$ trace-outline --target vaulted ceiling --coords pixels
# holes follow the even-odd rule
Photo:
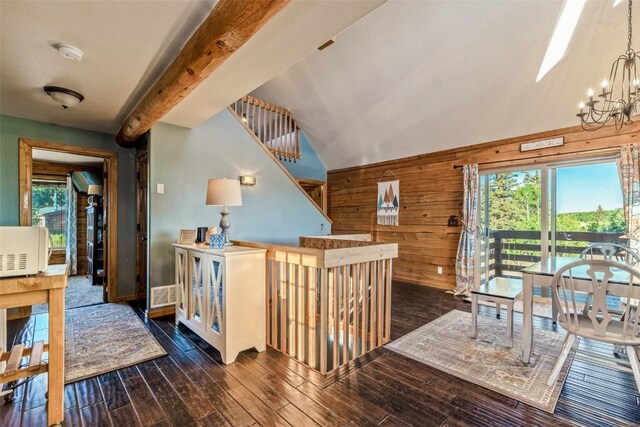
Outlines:
[[[328,170],[364,164],[578,124],[575,111],[587,88],[607,76],[612,60],[624,51],[626,40],[626,2],[613,9],[613,0],[589,0],[564,58],[539,84],[535,80],[560,11],[563,0],[481,1],[313,1],[293,1],[218,69],[188,97],[164,117],[163,121],[192,128],[248,92],[292,110]],[[215,1],[30,2],[0,1],[0,113],[115,134],[127,115],[214,6]],[[63,110],[41,91],[45,84],[63,85],[83,93],[87,99],[73,109]],[[59,41],[73,44],[86,52],[83,62],[73,62],[60,57],[51,46]],[[337,33],[337,42],[321,52],[314,48]]]
[[[333,169],[370,163],[569,126],[577,124],[577,106],[589,86],[596,88],[603,77],[608,77],[611,64],[626,48],[626,1],[613,9],[614,0],[592,0],[588,1],[564,59],[537,84],[536,77],[564,1],[395,1],[391,0],[338,36],[336,43],[325,50],[312,53],[255,91],[256,97],[285,106],[293,113],[327,168]]]
[[[25,1],[1,0],[0,5],[0,113],[8,115],[115,134],[129,113],[174,58],[188,39],[213,8],[216,0],[132,1]],[[212,116],[302,58],[328,39],[356,22],[385,1],[335,1],[311,0],[291,2],[235,53],[202,84],[165,117],[163,121],[191,128]],[[43,92],[44,85],[64,86],[84,94],[85,100],[75,107],[64,110]],[[65,59],[52,47],[58,43],[68,43],[84,51],[84,58],[80,63]]]

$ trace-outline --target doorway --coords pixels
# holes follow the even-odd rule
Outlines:
[[[27,226],[33,225],[33,206],[34,150],[96,158],[102,162],[102,166],[98,168],[98,174],[102,175],[103,182],[102,193],[102,235],[96,237],[95,244],[100,240],[103,250],[102,254],[96,253],[96,263],[100,257],[102,269],[103,298],[104,302],[114,302],[117,298],[117,246],[116,242],[117,226],[117,153],[107,150],[101,150],[58,143],[20,138],[19,143],[19,186],[20,204],[19,208],[20,220],[20,225]],[[99,216],[95,216],[95,225],[99,222]]]
[[[481,172],[479,190],[479,233],[476,251],[477,274],[476,283],[482,284],[494,277],[521,277],[520,269],[551,256],[578,258],[583,249],[593,243],[606,242],[625,244],[626,240],[621,190],[615,157],[600,158],[575,162],[551,163],[530,168],[504,169]]]

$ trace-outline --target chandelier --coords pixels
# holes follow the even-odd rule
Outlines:
[[[609,79],[604,79],[601,83],[601,93],[595,98],[595,91],[591,88],[587,91],[588,101],[581,101],[579,105],[580,112],[576,115],[581,119],[582,128],[588,131],[597,130],[610,123],[618,130],[622,129],[623,125],[628,125],[632,123],[631,117],[637,109],[637,105],[640,104],[640,81],[636,73],[636,65],[639,59],[636,53],[631,47],[632,33],[632,0],[628,1],[628,42],[626,52],[617,58],[612,65]]]

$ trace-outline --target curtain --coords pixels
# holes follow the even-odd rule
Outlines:
[[[636,143],[630,145],[622,146],[620,156],[617,162],[623,197],[624,213],[626,225],[626,234],[629,239],[629,247],[636,252],[640,252],[640,149],[640,144]]]
[[[67,193],[66,232],[66,263],[69,267],[69,275],[77,275],[77,192],[72,182],[71,177],[67,177]]]
[[[470,290],[474,287],[475,277],[475,232],[477,227],[478,219],[477,206],[478,208],[478,191],[479,185],[478,164],[464,165],[464,191],[463,212],[462,229],[458,249],[456,261],[456,288],[455,295],[459,295],[470,296]]]

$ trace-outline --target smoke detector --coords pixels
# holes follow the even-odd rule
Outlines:
[[[83,55],[83,51],[71,45],[61,43],[56,46],[56,48],[59,54],[64,58],[76,61],[82,61]]]

